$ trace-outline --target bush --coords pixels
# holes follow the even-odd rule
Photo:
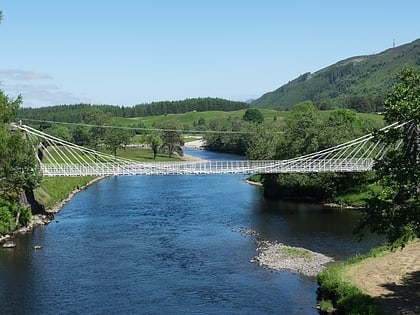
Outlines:
[[[262,114],[258,109],[254,108],[250,108],[245,111],[243,118],[244,121],[253,122],[251,123],[256,123],[260,124],[264,122],[264,118]]]
[[[0,234],[6,234],[12,231],[15,227],[15,222],[14,217],[12,213],[12,204],[6,200],[2,199],[0,199]]]
[[[32,218],[32,213],[30,208],[25,206],[20,206],[20,209],[19,226],[27,226],[30,222]]]
[[[24,226],[28,225],[32,217],[32,214],[30,208],[25,206],[22,206],[17,203],[12,202],[5,199],[0,198],[0,234],[6,234],[11,232],[19,226]],[[16,219],[19,215],[18,225],[16,225]]]

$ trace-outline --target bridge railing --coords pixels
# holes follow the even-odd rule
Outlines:
[[[289,160],[282,161],[274,160],[242,160],[220,161],[188,162],[167,162],[145,163],[140,162],[122,163],[108,163],[62,164],[58,163],[54,164],[41,164],[41,170],[44,176],[85,176],[89,175],[96,176],[123,175],[152,175],[203,174],[258,174],[281,173],[295,173],[338,172],[363,172],[371,169],[373,165],[373,159],[367,158],[362,159],[352,158],[350,159],[331,159]]]

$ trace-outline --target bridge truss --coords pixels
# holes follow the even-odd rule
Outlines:
[[[374,137],[370,134],[328,149],[287,160],[236,160],[188,162],[184,161],[172,162],[141,162],[118,157],[80,146],[47,134],[26,125],[13,125],[18,129],[23,131],[28,139],[33,145],[43,176],[90,176],[129,175],[169,175],[188,174],[192,175],[201,174],[254,174],[287,173],[343,172],[364,172],[372,169],[375,160],[380,159],[388,148],[378,141],[373,141]],[[398,128],[404,125],[395,123],[382,129],[384,131],[393,128]]]

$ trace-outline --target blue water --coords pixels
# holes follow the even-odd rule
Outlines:
[[[249,262],[256,254],[256,237],[239,232],[243,228],[256,230],[262,238],[281,241],[287,244],[306,247],[340,259],[368,249],[376,240],[359,243],[351,231],[359,215],[353,211],[327,210],[317,206],[268,202],[262,198],[260,188],[245,183],[240,175],[214,175],[184,176],[141,176],[111,177],[94,184],[78,194],[65,206],[50,225],[38,228],[16,239],[17,247],[11,250],[0,249],[0,314],[283,314],[316,314],[316,279],[283,271],[270,271]],[[202,157],[220,159],[228,157],[197,150]],[[34,245],[44,246],[41,250],[33,250]]]

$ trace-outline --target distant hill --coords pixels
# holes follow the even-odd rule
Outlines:
[[[98,116],[98,112],[110,117],[127,117],[125,118],[156,116],[170,114],[178,114],[190,112],[219,111],[234,111],[249,108],[248,104],[244,102],[232,101],[224,99],[206,97],[208,98],[194,98],[177,101],[167,101],[155,102],[148,104],[142,104],[129,107],[110,105],[77,104],[69,105],[60,105],[37,108],[20,108],[18,112],[18,117],[22,119],[45,120],[67,122],[87,122],[92,120],[94,116]]]
[[[326,109],[335,107],[342,108],[352,108],[364,112],[380,111],[384,100],[395,79],[395,74],[400,71],[406,66],[420,67],[420,38],[410,43],[386,50],[378,54],[353,57],[340,61],[335,64],[313,73],[306,73],[275,90],[265,94],[251,103],[251,107],[286,109],[301,101],[309,100]]]

